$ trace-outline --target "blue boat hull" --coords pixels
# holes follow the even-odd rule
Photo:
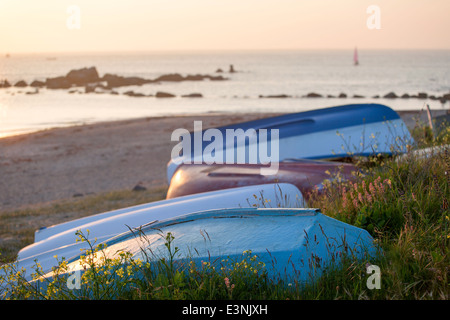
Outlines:
[[[202,141],[201,148],[195,149],[195,144],[191,142],[191,150],[184,150],[181,156],[170,160],[167,166],[167,176],[169,184],[178,166],[183,163],[213,163],[213,159],[218,159],[224,163],[230,163],[226,155],[226,150],[233,150],[234,155],[232,163],[238,163],[237,153],[245,154],[245,163],[250,163],[250,154],[256,154],[250,151],[250,145],[258,145],[260,137],[258,134],[261,129],[267,129],[267,146],[269,155],[272,140],[271,129],[278,129],[278,137],[279,143],[278,158],[280,162],[289,159],[328,159],[355,156],[368,156],[381,153],[390,155],[407,151],[407,145],[414,142],[404,122],[395,111],[386,106],[378,104],[354,104],[327,108],[263,119],[217,128],[223,137],[222,150],[215,150],[214,156],[209,156],[207,147],[210,145],[211,141]],[[237,139],[226,141],[226,131],[231,130],[242,129],[240,136],[246,138],[244,145],[239,145]],[[250,134],[247,130],[256,130],[256,136],[250,144]],[[198,141],[193,131],[189,137],[190,141]],[[259,156],[254,163],[261,163]]]
[[[130,252],[134,259],[153,263],[163,258],[169,259],[165,236],[170,232],[174,239],[170,246],[180,249],[174,259],[177,265],[192,261],[199,267],[206,261],[217,267],[233,267],[226,263],[240,261],[248,251],[265,265],[264,270],[274,280],[309,282],[315,280],[330,267],[339,267],[343,255],[355,260],[373,258],[378,252],[372,238],[367,231],[344,223],[321,214],[318,209],[234,208],[231,209],[211,210],[185,215],[155,223],[142,228],[138,237],[136,231],[124,233],[105,242],[107,246],[103,253],[112,258],[118,252]],[[78,257],[69,261],[69,270],[74,271],[84,269]]]

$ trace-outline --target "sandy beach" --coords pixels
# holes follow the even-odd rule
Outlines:
[[[193,120],[202,120],[204,128],[217,126],[269,116],[260,114],[218,115],[210,115],[152,118],[101,123],[63,128],[57,128],[34,133],[0,139],[0,209],[13,209],[40,203],[117,190],[131,189],[139,183],[147,188],[166,185],[166,165],[170,158],[171,151],[176,142],[171,142],[171,133],[178,128],[193,130]]]
[[[17,209],[32,205],[117,190],[131,189],[138,184],[149,188],[167,185],[166,178],[166,167],[172,148],[177,142],[171,142],[171,134],[177,127],[192,130],[194,120],[203,120],[203,129],[270,116],[275,114],[202,114],[204,115],[139,119],[51,129],[34,133],[0,139],[0,210]],[[423,123],[428,121],[426,111],[400,111],[399,113],[409,128],[414,127],[417,118]],[[444,114],[445,110],[433,111],[433,116]]]

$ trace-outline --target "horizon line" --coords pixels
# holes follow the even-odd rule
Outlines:
[[[292,51],[290,52],[301,51],[352,51],[356,48],[360,51],[450,51],[450,48],[371,48],[354,46],[347,48],[271,48],[239,49],[147,49],[125,50],[121,49],[115,50],[77,50],[45,51],[4,51],[0,53],[0,55],[7,55],[38,54],[130,54],[161,53],[159,54],[168,53],[230,53],[253,52],[285,52]]]

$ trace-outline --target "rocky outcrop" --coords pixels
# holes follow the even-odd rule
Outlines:
[[[15,82],[17,83],[13,86],[18,87],[23,87],[21,88],[26,87],[28,86],[26,82],[23,80],[19,80],[21,81]]]
[[[193,98],[201,98],[204,96],[200,93],[190,93],[192,94],[182,95],[182,97]]]
[[[34,82],[31,82],[30,86],[33,87],[34,87],[38,88],[43,87],[45,86],[45,82],[36,80],[32,81]]]
[[[427,99],[428,96],[427,93],[420,92],[419,94],[418,92],[418,98],[421,99]]]
[[[70,71],[66,76],[62,76],[51,78],[47,78],[45,84],[49,89],[67,89],[73,86],[83,86],[87,85],[91,83],[99,82],[100,80],[98,73],[95,67],[88,68],[76,69]]]
[[[70,71],[66,76],[67,81],[76,86],[82,86],[91,83],[99,82],[100,80],[99,75],[95,67],[91,67],[89,68],[85,68],[73,70]]]
[[[308,98],[321,98],[322,96],[323,95],[316,93],[313,92],[309,93],[305,96]]]
[[[3,79],[5,80],[0,80],[0,88],[7,88],[11,87],[11,84],[7,81],[9,80]]]
[[[100,80],[104,82],[106,82],[106,86],[109,88],[115,88],[125,86],[131,86],[135,85],[140,86],[144,84],[150,83],[155,81],[138,77],[125,77],[112,74],[105,74]]]
[[[209,80],[213,81],[228,80],[222,76],[215,76],[198,74],[196,75],[191,75],[183,76],[177,73],[173,74],[169,74],[163,75],[153,80],[156,82],[171,82],[192,81],[196,81]]]
[[[137,93],[133,91],[127,91],[122,94],[125,95],[132,97],[146,97],[146,95],[142,93]]]
[[[268,96],[259,95],[259,98],[289,98],[292,96],[284,94],[279,94],[281,95],[266,95]]]
[[[229,80],[221,75],[193,74],[184,75],[177,73],[164,74],[152,79],[148,79],[140,77],[127,77],[108,73],[101,77],[95,67],[84,68],[71,70],[64,76],[48,78],[44,81],[35,80],[28,86],[38,88],[46,87],[49,89],[69,89],[73,87],[84,87],[84,93],[108,93],[116,95],[120,94],[112,89],[127,86],[140,86],[145,84],[167,82],[198,81],[202,81],[206,80],[213,81]],[[390,92],[384,96],[376,95],[371,97],[374,99],[382,98],[387,99],[394,99],[398,98],[407,99],[423,99],[438,100],[444,103],[450,100],[450,92],[441,96],[429,95],[423,91],[416,94],[410,95],[406,93],[401,96],[397,96],[396,92]],[[166,92],[157,92],[156,95],[147,95],[130,91],[128,91],[123,94],[134,97],[154,96],[158,98],[171,98],[176,96]],[[347,93],[341,93],[337,96],[329,94],[325,96],[315,92],[311,92],[301,97],[312,98],[347,98]],[[277,94],[273,95],[259,95],[259,98],[292,98],[293,96],[285,94]],[[187,98],[201,98],[204,96],[199,93],[192,93],[180,96]],[[6,79],[0,81],[0,88],[8,88],[12,86]],[[14,84],[15,87],[27,87],[27,83],[22,80]],[[355,94],[348,96],[354,99],[361,98],[365,98],[365,96]],[[230,66],[229,73],[237,72],[231,64]],[[215,73],[223,73],[223,69],[217,69]],[[102,90],[95,90],[100,88]]]
[[[213,81],[225,80],[227,79],[221,76],[199,75],[191,75],[183,76],[177,73],[172,74],[168,74],[162,75],[154,79],[148,79],[137,77],[126,77],[110,74],[106,74],[100,79],[106,82],[108,88],[113,88],[125,86],[142,85],[150,83],[169,82],[194,81],[201,81],[206,79]]]
[[[398,98],[397,97],[397,95],[393,92],[391,92],[383,96],[383,98],[390,99]]]
[[[67,89],[71,87],[72,85],[68,79],[64,76],[59,76],[61,77],[47,78],[45,84],[47,88],[52,89]]]
[[[186,80],[184,79],[186,78],[177,73],[173,74],[169,74],[163,75],[155,79],[156,82],[178,82]]]
[[[160,98],[171,98],[176,96],[170,93],[162,92],[157,92],[155,96],[155,97]]]
[[[398,98],[407,99],[412,98],[419,99],[423,99],[438,100],[445,104],[446,101],[450,101],[450,93],[439,96],[429,95],[426,93],[422,92],[415,95],[410,95],[406,93],[401,96],[397,96],[396,92],[390,92],[383,96],[375,95],[370,98],[374,99],[378,99],[382,98],[387,99],[393,99]],[[327,95],[323,95],[313,92],[304,95],[300,97],[305,98],[327,98],[331,99],[338,98],[347,98],[347,93],[341,93],[337,96],[329,94]],[[285,94],[278,95],[259,95],[259,98],[291,98],[293,97]],[[354,99],[359,99],[366,98],[366,96],[362,95],[355,94],[348,97]]]
[[[36,87],[46,86],[50,89],[66,89],[75,86],[86,86],[90,84],[105,82],[108,89],[126,86],[139,86],[150,83],[167,82],[196,81],[209,80],[213,81],[228,80],[220,75],[216,76],[196,74],[198,75],[190,75],[184,76],[178,73],[161,75],[155,79],[147,79],[139,77],[126,77],[108,73],[101,77],[99,75],[95,67],[89,67],[91,68],[86,68],[71,70],[66,76],[62,76],[46,79],[45,83],[36,81],[33,82]]]

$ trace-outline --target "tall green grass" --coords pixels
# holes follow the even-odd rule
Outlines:
[[[417,149],[434,147],[427,155],[412,149],[408,154],[394,159],[390,158],[376,157],[358,164],[362,171],[354,181],[348,182],[332,179],[327,183],[323,194],[312,194],[310,205],[321,208],[323,213],[340,220],[368,230],[380,245],[384,254],[375,262],[382,271],[382,284],[380,290],[354,292],[354,284],[345,280],[339,287],[343,297],[353,298],[360,297],[374,299],[448,299],[450,291],[449,280],[450,209],[449,205],[450,185],[450,132],[448,127],[435,136],[428,127],[418,127],[412,132],[417,143]],[[353,280],[355,269],[350,267],[348,277]]]

